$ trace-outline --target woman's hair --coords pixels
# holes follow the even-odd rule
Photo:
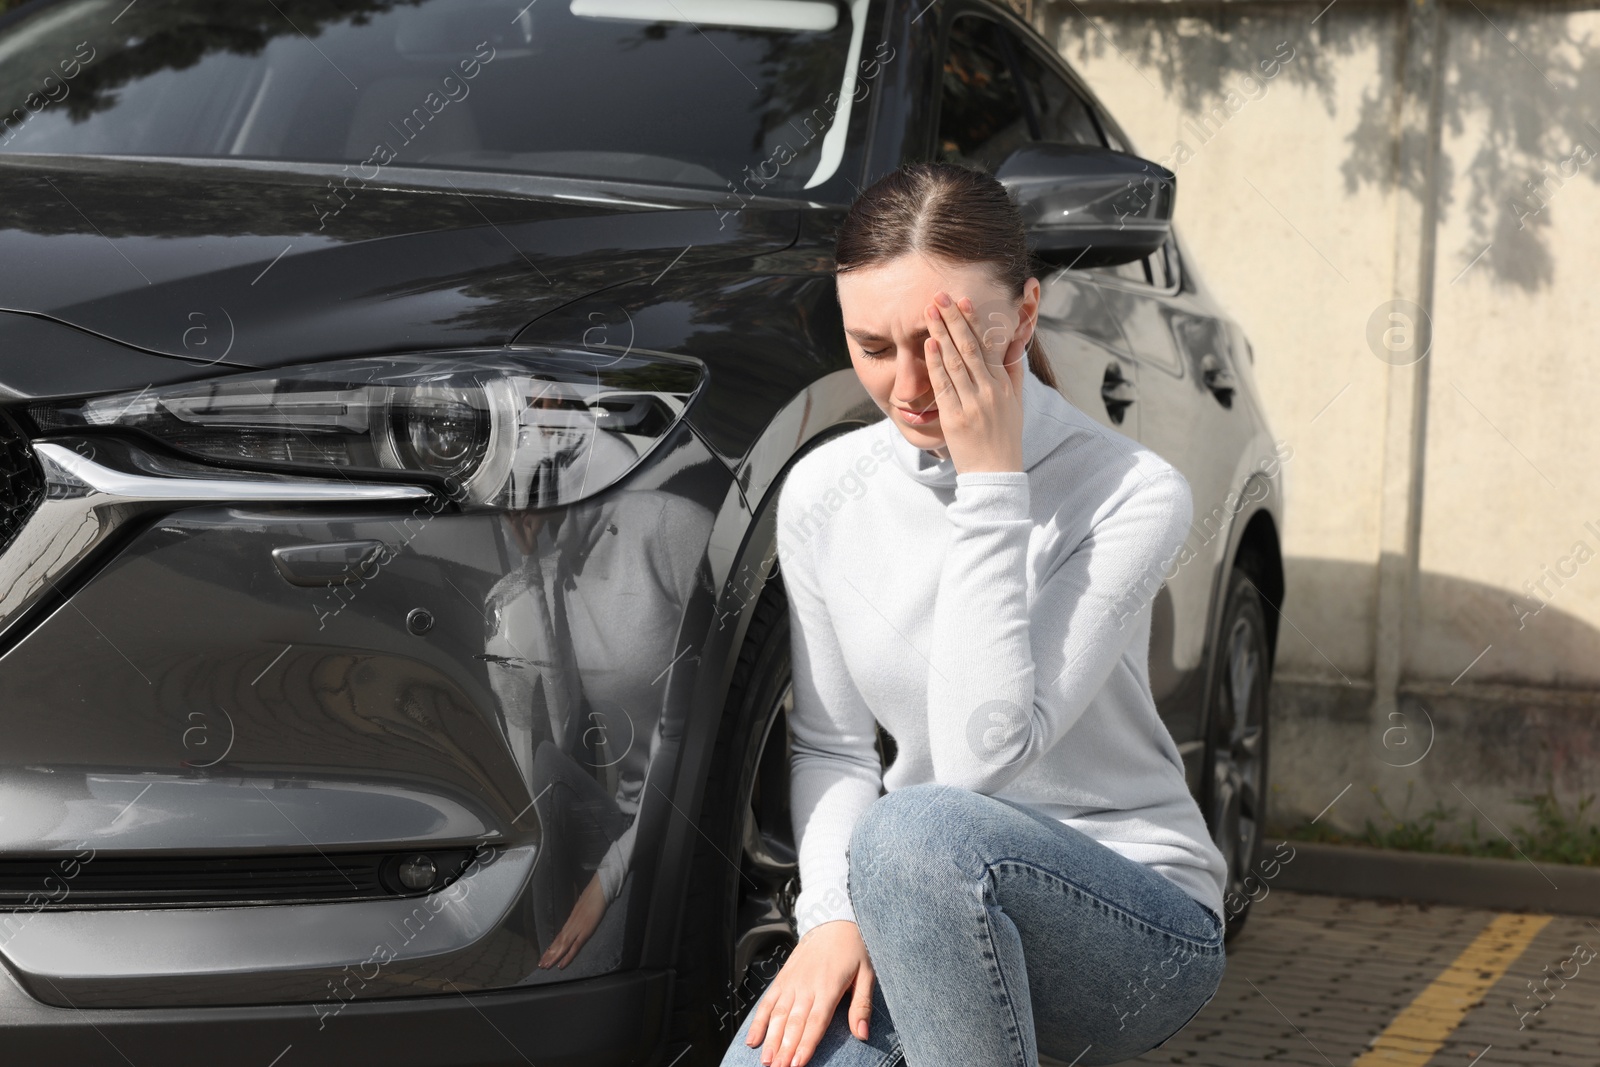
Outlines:
[[[1012,299],[1020,301],[1027,279],[1034,274],[1021,214],[1004,185],[988,173],[949,162],[915,162],[904,165],[876,181],[856,198],[837,232],[835,247],[836,274],[880,265],[915,251],[959,264],[989,263],[994,277]],[[1060,389],[1035,330],[1026,349],[1029,370],[1051,387]]]

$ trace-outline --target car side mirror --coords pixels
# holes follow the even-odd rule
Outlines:
[[[1159,249],[1170,235],[1176,180],[1171,170],[1138,156],[1098,146],[1031,141],[1008,155],[994,175],[1008,189],[1023,215],[1029,249],[1048,263],[1079,268],[1114,265],[1137,260]]]

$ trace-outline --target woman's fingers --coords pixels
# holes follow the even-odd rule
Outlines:
[[[856,987],[850,1010],[863,1026],[870,1012],[871,968],[854,922],[823,923],[819,930],[802,939],[751,1013],[745,1040],[748,1047],[760,1046],[759,1061],[769,1067],[806,1067],[828,1031],[846,993]],[[852,1024],[852,1033],[864,1033]],[[861,971],[869,976],[864,984]]]
[[[815,1002],[813,997],[802,993],[796,996],[785,1017],[783,1037],[769,1061],[771,1067],[794,1067],[794,1056],[796,1049],[808,1028],[808,1020]]]
[[[957,346],[969,375],[975,384],[994,379],[996,375],[985,339],[985,333],[979,323],[970,298],[952,299],[944,290],[936,294],[935,304],[948,334]]]
[[[945,364],[944,350],[937,338],[930,336],[925,343],[925,353],[931,382],[935,392],[934,405],[950,411],[958,411],[961,406],[959,393]]]
[[[780,990],[774,990],[771,994],[762,998],[755,1009],[747,1035],[747,1044],[753,1046],[763,1043],[770,1019],[780,998],[783,994]]]
[[[762,1064],[778,1065],[783,1063],[783,1048],[785,1044],[792,1045],[791,1035],[797,1035],[802,1028],[795,1015],[804,1011],[794,991],[785,985],[759,1004],[747,1038],[747,1043],[760,1044]]]
[[[949,377],[957,397],[964,397],[970,390],[969,383],[973,382],[973,369],[968,364],[969,356],[961,351],[961,347],[953,335],[942,310],[934,303],[925,308],[931,340],[938,343],[938,353],[946,373]]]
[[[804,1024],[787,1067],[805,1067],[825,1033],[838,1004],[829,1005],[819,999],[813,1003]]]
[[[864,1042],[869,1036],[868,1026],[871,1014],[872,1002],[871,997],[874,979],[874,972],[870,967],[864,965],[858,970],[854,986],[854,993],[848,1016],[851,1032]]]

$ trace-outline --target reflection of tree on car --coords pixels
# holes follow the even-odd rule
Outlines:
[[[602,495],[559,510],[540,510],[544,503],[575,497],[590,462],[607,469],[632,463],[634,450],[624,437],[582,426],[583,404],[552,389],[531,402],[530,411],[572,410],[566,422],[525,418],[519,428],[515,499],[525,505],[502,515],[522,561],[494,585],[487,598],[485,660],[514,755],[524,773],[543,834],[534,872],[533,919],[543,967],[565,968],[594,937],[587,964],[610,965],[619,951],[625,907],[611,909],[627,886],[639,805],[648,772],[670,726],[662,715],[664,675],[680,644],[677,625],[696,583],[709,584],[699,565],[712,517],[704,509],[664,492],[646,490]]]

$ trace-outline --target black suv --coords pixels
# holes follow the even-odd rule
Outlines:
[[[1043,289],[1040,334],[1068,399],[1183,470],[1195,497],[1194,536],[1152,604],[1151,686],[1231,869],[1230,926],[1244,918],[1265,799],[1266,697],[1282,591],[1280,462],[1254,385],[1248,341],[1208,295],[1172,231],[1173,174],[1140,158],[1092,93],[1020,18],[986,2],[843,0],[38,0],[0,21],[0,964],[0,1040],[9,1062],[449,1065],[717,1063],[743,1012],[792,942],[797,873],[787,800],[788,617],[774,547],[774,501],[788,466],[817,443],[881,417],[852,371],[831,277],[831,236],[858,189],[910,159],[949,159],[995,172],[1030,218]]]

